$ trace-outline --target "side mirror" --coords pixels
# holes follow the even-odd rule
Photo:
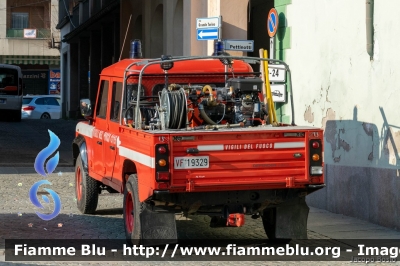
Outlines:
[[[90,99],[81,99],[80,102],[80,111],[82,116],[86,119],[90,119],[90,118],[92,115],[92,107]]]

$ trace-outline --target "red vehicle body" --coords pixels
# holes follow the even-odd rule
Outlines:
[[[93,109],[89,100],[83,100],[82,114],[89,120],[77,124],[73,150],[76,168],[76,192],[79,210],[83,213],[93,213],[97,206],[98,195],[103,188],[113,192],[124,193],[124,221],[127,239],[162,239],[170,241],[177,239],[175,213],[208,215],[212,217],[210,226],[243,226],[246,214],[256,218],[261,217],[268,239],[282,239],[307,238],[307,219],[309,209],[305,201],[306,195],[324,186],[323,165],[323,132],[320,128],[298,126],[280,123],[276,126],[268,125],[268,114],[262,99],[263,83],[244,58],[237,58],[225,65],[222,58],[205,58],[180,58],[164,60],[126,59],[104,69],[101,74],[96,104]]]

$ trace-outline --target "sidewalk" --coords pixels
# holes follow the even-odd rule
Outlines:
[[[398,231],[364,221],[359,219],[346,216],[340,214],[336,214],[323,210],[311,207],[308,222],[308,230],[335,239],[400,239],[400,231]]]

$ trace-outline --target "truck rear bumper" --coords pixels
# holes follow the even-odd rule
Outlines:
[[[227,211],[232,212],[242,212],[248,214],[254,214],[262,211],[267,208],[272,208],[291,200],[302,197],[324,187],[326,185],[314,185],[306,188],[292,189],[251,190],[239,191],[241,190],[231,191],[205,192],[179,193],[171,193],[167,190],[155,190],[153,195],[147,202],[154,206],[164,209],[173,209],[186,212],[190,214],[222,214]]]

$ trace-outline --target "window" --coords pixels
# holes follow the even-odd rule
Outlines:
[[[32,100],[32,98],[23,98],[23,103],[21,104],[25,105],[28,105]]]
[[[50,97],[46,98],[45,99],[45,105],[58,106],[60,106],[59,103],[56,98]]]
[[[119,122],[120,103],[122,94],[122,83],[120,82],[115,82],[113,83],[112,98],[112,103],[111,101],[112,106],[111,107],[110,118],[112,121]]]
[[[106,118],[107,108],[108,91],[109,83],[107,80],[102,80],[101,83],[100,92],[98,100],[98,104],[99,103],[96,110],[96,116],[100,118]]]
[[[44,105],[44,98],[38,98],[37,100],[36,98],[35,104],[38,105]]]
[[[29,17],[28,13],[19,13],[13,12],[12,15],[12,28],[15,29],[21,29],[28,28],[28,25]]]

